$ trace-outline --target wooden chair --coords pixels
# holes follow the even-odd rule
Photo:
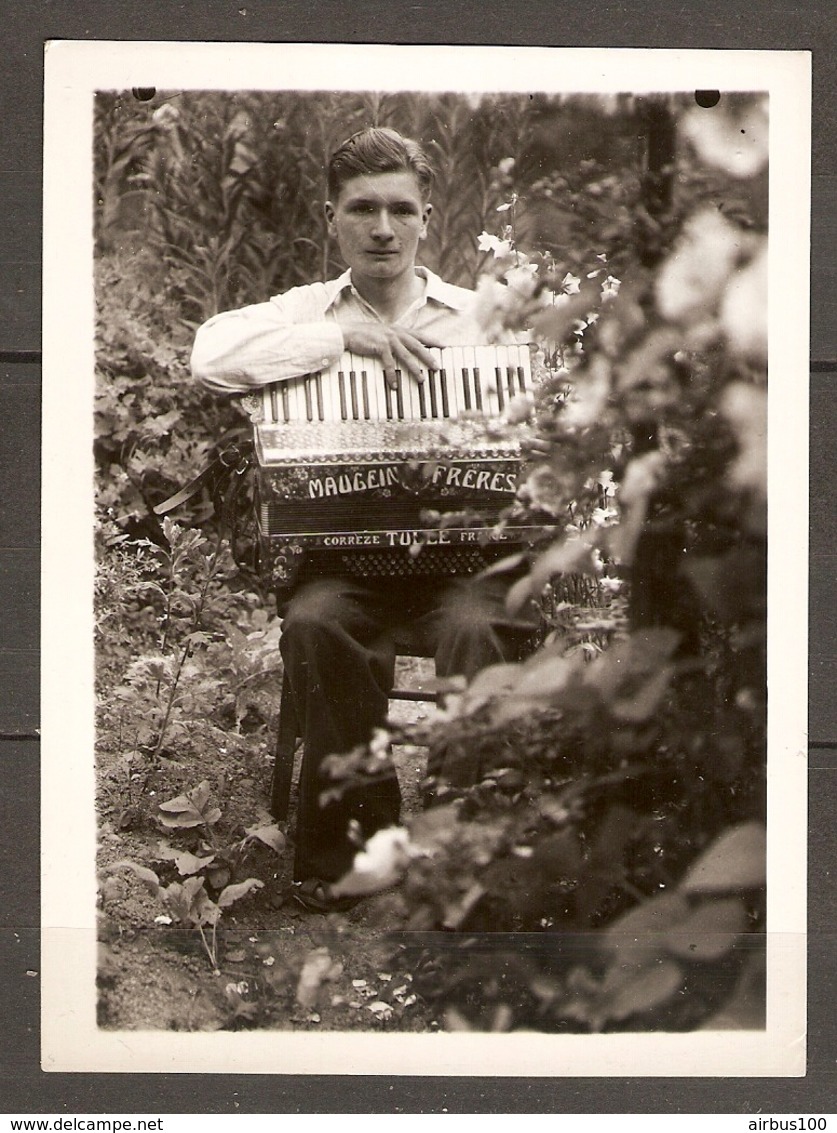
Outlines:
[[[274,766],[272,775],[270,811],[277,823],[285,821],[288,815],[296,755],[301,741],[301,731],[289,682],[285,674],[282,685]],[[432,653],[411,637],[408,627],[395,632],[396,657],[431,657]],[[436,702],[436,693],[419,689],[395,688],[390,693],[390,700],[422,702]]]

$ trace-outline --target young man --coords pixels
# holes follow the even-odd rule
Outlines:
[[[432,207],[429,201],[433,172],[419,144],[391,130],[374,128],[353,135],[335,151],[329,164],[326,221],[349,269],[337,279],[295,288],[268,301],[212,317],[198,332],[191,361],[196,378],[218,392],[241,392],[329,367],[346,350],[382,360],[388,380],[394,386],[396,366],[420,381],[421,367],[434,365],[428,346],[478,345],[486,339],[468,313],[472,292],[446,283],[415,263],[420,243],[425,237]],[[299,793],[294,874],[297,898],[309,907],[324,911],[338,906],[329,886],[350,868],[357,845],[350,838],[350,824],[357,823],[364,838],[399,819],[400,793],[394,772],[384,781],[348,791],[340,800],[321,807],[320,794],[335,785],[320,769],[324,759],[368,741],[374,728],[384,723],[394,676],[393,628],[408,621],[434,651],[438,676],[473,675],[481,668],[515,655],[533,628],[529,621],[510,619],[504,612],[502,586],[463,580],[328,578],[303,583],[283,609],[282,655],[303,734],[304,754]]]

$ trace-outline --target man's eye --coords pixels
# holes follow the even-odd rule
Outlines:
[[[393,210],[397,216],[411,217],[417,215],[416,209],[409,205],[396,206],[397,207]]]

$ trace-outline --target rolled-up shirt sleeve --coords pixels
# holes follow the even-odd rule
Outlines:
[[[240,392],[326,368],[338,359],[344,348],[342,332],[337,322],[318,312],[294,310],[294,305],[277,298],[213,316],[197,332],[191,356],[192,373],[197,380],[216,392]]]

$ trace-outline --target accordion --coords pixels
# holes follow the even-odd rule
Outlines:
[[[256,506],[262,573],[277,588],[292,587],[302,577],[326,573],[378,576],[424,575],[441,576],[474,573],[538,537],[544,529],[500,520],[515,501],[521,466],[520,427],[502,418],[511,401],[531,388],[529,346],[451,347],[433,351],[439,367],[425,372],[423,383],[396,370],[394,389],[389,387],[379,360],[346,353],[329,369],[265,387],[245,399],[253,423],[256,458]]]

